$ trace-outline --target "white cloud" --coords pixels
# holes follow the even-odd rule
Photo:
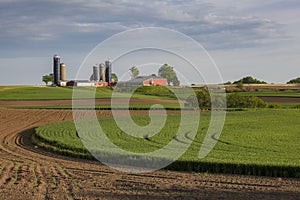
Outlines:
[[[278,56],[278,66],[283,53],[279,49],[285,49],[283,54],[290,54],[290,65],[295,66],[300,62],[294,53],[300,51],[300,22],[299,12],[300,2],[296,0],[269,0],[265,1],[253,0],[236,1],[232,0],[185,0],[151,1],[143,0],[139,1],[127,0],[70,0],[66,1],[52,0],[41,1],[37,0],[0,0],[0,49],[1,57],[34,56],[44,56],[55,51],[68,53],[77,51],[82,54],[91,49],[100,42],[115,33],[133,28],[152,26],[171,28],[184,33],[190,36],[202,44],[211,51],[218,51],[225,52],[239,50],[239,54],[245,53],[245,55],[250,51],[264,53],[266,48],[273,49],[274,53],[265,59],[272,60],[272,56]],[[222,59],[227,62],[226,66],[230,66],[230,60]],[[253,63],[252,59],[244,62]],[[236,66],[241,63],[232,63]],[[244,59],[248,56],[241,56]]]

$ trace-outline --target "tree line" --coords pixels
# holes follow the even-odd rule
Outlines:
[[[236,85],[243,84],[268,84],[267,82],[263,81],[257,79],[252,77],[253,76],[246,76],[239,80],[232,82],[229,81],[223,84],[227,85],[236,84]],[[286,83],[287,84],[300,84],[300,77],[298,78],[296,78],[291,80]]]

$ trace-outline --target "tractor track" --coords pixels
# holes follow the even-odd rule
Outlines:
[[[269,199],[276,199],[280,198],[289,199],[297,199],[300,194],[300,179],[284,179],[261,177],[198,174],[194,173],[186,173],[162,170],[147,174],[130,174],[117,171],[103,165],[99,162],[62,156],[47,152],[42,149],[36,148],[31,143],[31,135],[33,128],[49,123],[72,120],[72,111],[55,110],[13,109],[0,108],[0,199],[142,199],[198,199],[202,198],[209,199],[256,199],[260,198]],[[111,116],[110,111],[99,111],[97,116]],[[135,114],[142,115],[146,113],[145,111],[135,111]]]

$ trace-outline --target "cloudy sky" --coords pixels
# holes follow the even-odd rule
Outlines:
[[[236,1],[232,0],[183,0],[152,1],[142,0],[138,1],[124,0],[70,0],[66,1],[50,0],[0,0],[0,85],[17,84],[30,84],[34,85],[41,84],[41,76],[52,71],[52,56],[57,53],[62,57],[62,61],[66,63],[68,68],[68,79],[75,78],[77,70],[89,52],[102,41],[117,33],[135,28],[150,27],[161,27],[175,30],[185,34],[200,43],[209,53],[217,65],[224,81],[232,81],[247,75],[253,76],[271,83],[284,83],[293,78],[300,77],[300,0],[267,0],[263,1],[253,0]]]

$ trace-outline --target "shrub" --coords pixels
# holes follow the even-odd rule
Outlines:
[[[211,108],[211,98],[208,90],[197,90],[199,91],[195,91],[195,95],[193,95],[189,96],[186,100],[188,106],[191,107],[196,107],[198,105],[200,109],[206,109]]]
[[[241,94],[237,93],[233,94],[231,94],[227,96],[227,107],[230,108],[265,108],[267,107],[267,103],[261,99],[255,96],[242,96]]]
[[[268,108],[270,108],[277,109],[281,107],[280,105],[276,103],[271,103],[273,104],[268,104]]]
[[[227,108],[265,108],[267,107],[267,103],[261,99],[255,96],[243,96],[238,93],[233,93],[235,94],[231,94],[227,95]],[[213,100],[212,100],[208,90],[201,90],[195,92],[196,96],[192,95],[186,99],[186,105],[192,107],[193,107],[197,106],[197,102],[198,104],[200,109],[210,109],[212,104],[213,103],[216,107],[220,107],[221,108],[223,104],[224,106],[223,98],[216,96],[214,96]]]
[[[300,104],[293,107],[295,109],[300,109]]]

